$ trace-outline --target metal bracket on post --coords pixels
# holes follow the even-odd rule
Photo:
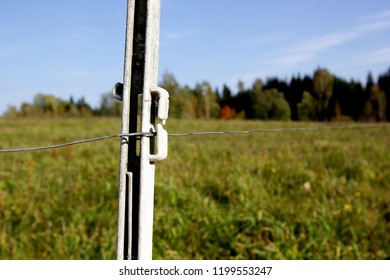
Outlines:
[[[159,33],[160,15],[160,0],[128,0],[124,77],[124,83],[117,83],[112,90],[115,98],[123,102],[122,110],[121,149],[119,181],[118,223],[117,240],[117,260],[148,260],[152,258],[152,243],[153,223],[155,162],[166,159],[168,151],[168,135],[163,126],[168,118],[169,102],[169,96],[167,91],[157,86]],[[125,135],[138,132],[145,133],[139,139]],[[137,112],[140,107],[142,112]],[[149,136],[152,131],[154,136]]]

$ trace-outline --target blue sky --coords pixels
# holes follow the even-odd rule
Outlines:
[[[326,67],[335,75],[348,79],[354,78],[364,82],[369,70],[376,77],[390,68],[390,1],[386,0],[330,0],[324,1],[304,0],[162,0],[159,75],[167,71],[173,73],[181,84],[193,85],[206,79],[215,87],[221,87],[224,82],[234,89],[240,78],[248,87],[257,78],[277,77],[289,80],[293,74],[311,74],[318,66]],[[102,93],[109,91],[116,82],[122,80],[123,67],[126,0],[18,0],[20,1],[0,1],[0,113],[4,112],[8,105],[20,105],[23,101],[32,102],[33,96],[41,92],[67,99],[71,96],[77,99],[83,96],[92,106],[97,106]]]

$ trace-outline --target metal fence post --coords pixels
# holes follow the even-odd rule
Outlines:
[[[163,127],[168,116],[169,98],[168,93],[163,89],[157,87],[160,13],[160,0],[128,0],[124,73],[124,82],[116,84],[113,90],[114,97],[123,101],[122,114],[120,170],[119,175],[118,225],[117,238],[117,260],[132,259],[138,259],[147,260],[152,258],[152,243],[153,223],[155,162],[166,158],[168,136]],[[127,133],[143,133],[139,138],[125,136]]]

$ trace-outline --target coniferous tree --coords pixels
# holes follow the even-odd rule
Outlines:
[[[385,73],[379,76],[378,83],[379,86],[382,91],[384,91],[386,97],[385,114],[387,120],[390,121],[390,67],[389,70]]]

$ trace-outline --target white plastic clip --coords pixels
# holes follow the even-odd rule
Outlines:
[[[168,117],[169,105],[169,94],[165,89],[158,87],[151,89],[151,95],[158,95],[157,120],[161,123],[156,123],[157,153],[149,155],[149,160],[153,162],[160,161],[166,159],[168,154],[168,133],[163,127],[165,124]]]
[[[165,89],[158,87],[151,89],[151,94],[154,95],[158,95],[158,108],[157,117],[161,122],[162,125],[165,125],[165,123],[168,117],[169,105],[169,96],[168,92]]]
[[[168,152],[168,135],[167,131],[163,128],[162,124],[157,124],[156,130],[157,146],[157,152],[158,153],[149,155],[149,159],[151,162],[155,162],[163,160],[167,158]]]

